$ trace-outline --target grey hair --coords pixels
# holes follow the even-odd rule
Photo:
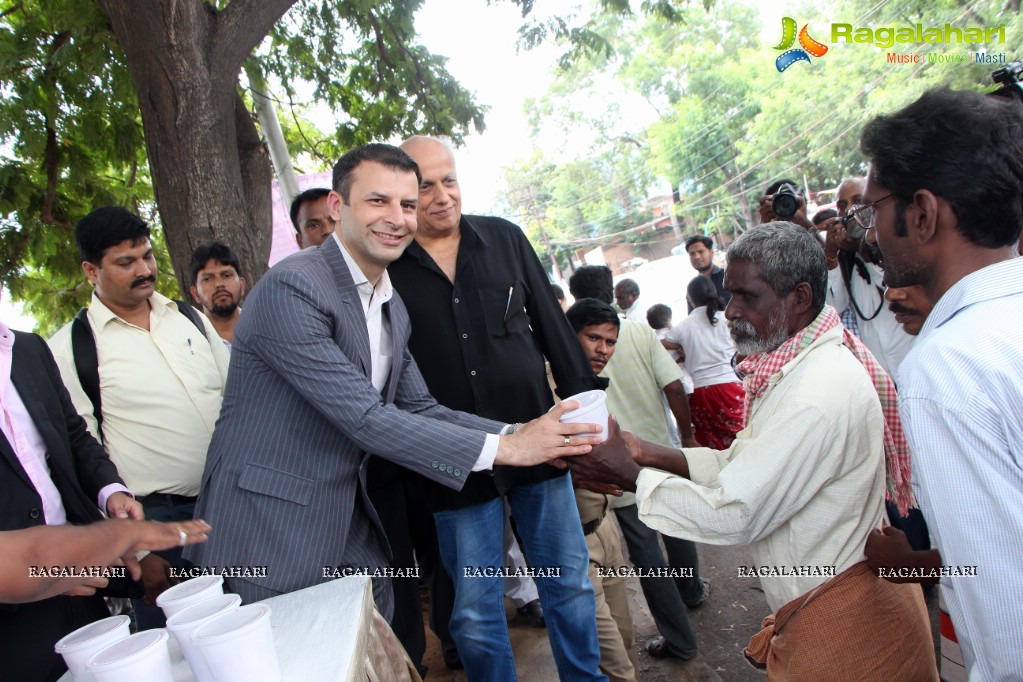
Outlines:
[[[615,286],[616,290],[627,295],[633,295],[637,297],[640,295],[640,290],[637,282],[631,279],[623,279]]]
[[[760,275],[778,296],[785,296],[801,282],[807,282],[811,289],[814,315],[818,314],[824,306],[828,280],[828,271],[824,251],[817,239],[810,232],[789,222],[774,221],[753,228],[743,234],[732,244],[727,253],[727,264],[737,261],[757,264]]]

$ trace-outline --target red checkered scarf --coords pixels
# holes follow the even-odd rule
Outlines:
[[[898,413],[896,389],[890,378],[871,353],[853,334],[843,328],[843,343],[862,364],[870,376],[879,398],[885,420],[884,445],[886,460],[886,497],[897,504],[900,514],[905,515],[915,503],[910,486],[910,456],[907,442]],[[831,305],[826,306],[810,325],[796,333],[772,352],[748,356],[737,368],[745,377],[743,382],[746,393],[745,406],[745,416],[748,424],[749,411],[753,400],[762,396],[766,389],[770,378],[826,332],[841,324],[839,316]]]

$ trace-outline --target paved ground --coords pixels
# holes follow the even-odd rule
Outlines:
[[[644,642],[658,636],[637,579],[631,579],[629,586],[640,664],[639,682],[763,682],[765,676],[748,665],[741,654],[751,635],[759,630],[762,621],[769,611],[757,578],[738,578],[738,566],[749,566],[753,562],[746,547],[723,547],[700,545],[701,575],[711,581],[712,589],[708,602],[688,612],[700,639],[700,652],[694,660],[687,662],[651,658],[645,651]],[[508,604],[509,627],[519,679],[525,682],[554,682],[558,679],[545,630],[528,627]],[[430,669],[426,679],[431,682],[465,682],[465,673],[449,671],[444,665],[436,639],[429,633],[429,643],[425,661]],[[932,592],[927,599],[935,634],[937,630],[936,593]]]

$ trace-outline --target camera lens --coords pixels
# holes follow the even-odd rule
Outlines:
[[[845,223],[846,231],[848,237],[854,240],[860,240],[865,234],[866,230],[855,220],[851,220]]]
[[[798,208],[798,203],[795,197],[790,194],[777,194],[773,200],[772,206],[772,210],[776,217],[783,219],[787,219],[794,216]]]
[[[783,184],[777,190],[772,201],[772,211],[777,218],[785,220],[792,218],[798,210],[799,202],[795,188],[790,184]]]

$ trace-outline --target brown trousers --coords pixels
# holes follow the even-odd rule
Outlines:
[[[618,530],[613,515],[609,513],[606,496],[590,491],[576,489],[576,498],[581,520],[587,522],[596,518],[604,518],[595,532],[586,536],[586,542],[589,553],[588,573],[595,592],[598,636],[601,656],[599,669],[608,677],[610,682],[636,682],[638,660],[633,643],[633,625],[629,608],[625,577],[610,576],[600,577],[597,568],[618,569],[629,567],[623,556]]]
[[[763,621],[763,629],[752,638],[744,654],[752,665],[766,671],[768,681],[831,682],[837,679],[860,680],[898,680],[904,682],[935,682],[939,680],[929,620],[920,585],[895,584],[879,578],[862,561],[813,590],[786,604]]]

